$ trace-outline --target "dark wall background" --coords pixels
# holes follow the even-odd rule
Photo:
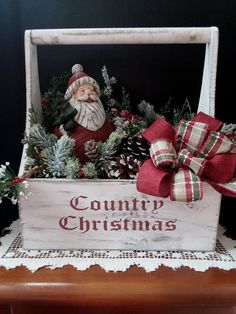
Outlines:
[[[218,26],[220,31],[220,38],[216,101],[216,117],[228,123],[235,122],[235,77],[236,33],[236,0],[207,0],[203,1],[195,0],[138,0],[40,0],[0,0],[0,37],[1,41],[0,58],[1,79],[0,90],[1,94],[0,125],[1,136],[0,157],[0,162],[10,161],[13,169],[18,172],[22,149],[21,140],[24,132],[25,114],[25,81],[24,58],[24,33],[25,29],[54,28],[129,27],[191,27]],[[173,106],[181,106],[187,96],[193,108],[197,108],[201,80],[204,51],[204,47],[200,45],[192,46],[155,46],[92,46],[74,47],[70,46],[56,47],[40,46],[39,55],[41,90],[47,89],[51,76],[70,69],[73,64],[78,62],[84,65],[84,70],[101,82],[102,80],[100,70],[104,64],[108,67],[110,74],[116,76],[120,83],[126,87],[134,104],[143,99],[155,104],[157,108],[165,103],[170,95],[173,100]],[[0,227],[7,225],[17,217],[17,208],[5,202],[0,207]],[[221,218],[222,222],[233,226],[233,212],[236,202],[224,197],[222,205]]]

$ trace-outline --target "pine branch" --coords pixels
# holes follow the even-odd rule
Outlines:
[[[94,178],[98,177],[98,173],[96,169],[96,165],[95,164],[91,162],[87,162],[83,167],[83,170],[85,178]]]
[[[155,112],[154,106],[144,100],[138,104],[138,108],[140,112],[144,119],[147,123],[149,125],[155,121],[160,115]]]
[[[127,92],[125,88],[126,87],[122,87],[122,97],[120,105],[122,110],[126,110],[130,111],[131,109],[131,105],[130,96]]]
[[[167,118],[168,121],[168,117],[172,116],[172,106],[171,108],[172,99],[173,98],[169,97],[167,103],[166,101],[165,105],[160,108],[160,114],[166,118]]]
[[[119,146],[121,142],[122,138],[119,133],[115,132],[112,132],[109,137],[105,143],[97,143],[98,146],[101,153],[99,158],[94,162],[95,168],[98,174],[100,174],[103,172],[103,168],[104,168],[108,160],[116,153]]]
[[[122,91],[120,92],[122,92],[121,99],[120,101],[117,101],[113,104],[115,104],[115,108],[120,111],[126,110],[129,111],[131,110],[131,103],[130,96],[126,90],[125,87],[122,87]]]
[[[189,102],[187,98],[186,98],[184,103],[181,108],[174,108],[173,111],[172,120],[172,124],[174,127],[178,126],[179,123],[181,119],[187,120],[191,120],[193,118],[194,114],[191,109],[190,103]]]
[[[117,149],[117,147],[120,143],[122,138],[121,137],[117,132],[112,132],[106,142],[102,144],[101,149],[100,161],[101,160],[105,160],[115,153]]]
[[[64,177],[66,172],[65,168],[66,166],[66,160],[70,157],[71,157],[73,152],[74,146],[75,143],[73,139],[69,138],[67,135],[63,135],[52,147],[46,148],[44,149],[42,153],[44,162],[46,165],[46,169],[49,173],[55,177]]]
[[[80,165],[78,158],[74,157],[71,157],[67,159],[65,163],[64,176],[69,179],[75,179],[79,177]]]
[[[106,99],[110,99],[113,92],[113,90],[112,85],[116,83],[117,81],[115,77],[111,77],[110,79],[106,66],[104,65],[101,71],[102,71],[102,75],[105,83],[105,87],[102,90],[102,95],[106,97],[108,98]]]
[[[57,92],[57,91],[61,91],[62,92],[66,90],[68,80],[70,79],[71,73],[69,72],[65,72],[57,76],[52,77],[51,82],[51,90]]]
[[[53,146],[56,142],[57,138],[55,135],[51,134],[47,134],[43,126],[38,123],[31,127],[30,132],[29,141],[32,146],[37,148],[42,149],[47,148]]]
[[[69,102],[64,100],[64,95],[59,91],[52,90],[54,91],[52,92],[47,93],[46,98],[47,96],[47,104],[43,106],[43,114],[44,120],[43,122],[46,129],[49,133],[54,131],[55,127],[57,127],[61,124],[72,118],[77,114],[77,110],[71,106]]]
[[[37,124],[41,121],[39,121],[37,112],[35,111],[33,105],[31,105],[31,108],[29,110],[29,116],[30,124],[31,126],[35,124]]]

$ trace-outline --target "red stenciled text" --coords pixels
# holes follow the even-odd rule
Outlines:
[[[151,211],[151,213],[156,214],[158,211],[165,203],[161,200],[150,200],[144,199],[140,200],[136,198],[129,200],[89,200],[87,196],[81,195],[70,200],[70,207],[78,211],[90,210],[95,211],[103,211],[107,212],[112,211]]]
[[[164,204],[163,200],[147,199],[142,199],[132,198],[128,200],[90,200],[88,196],[84,195],[80,195],[72,198],[68,203],[73,211],[72,215],[65,216],[59,219],[59,226],[64,230],[71,231],[76,230],[83,234],[92,231],[120,231],[163,232],[170,232],[176,230],[176,225],[177,219],[157,219],[160,209]]]
[[[103,220],[86,219],[85,217],[65,216],[60,219],[59,224],[62,229],[69,230],[74,230],[76,229],[82,233],[86,233],[90,231],[117,231],[121,230],[128,231],[174,231],[176,228],[176,223],[177,219],[169,220],[168,221],[158,220],[149,221],[140,219],[138,220],[126,218],[122,218],[114,220],[103,219]]]

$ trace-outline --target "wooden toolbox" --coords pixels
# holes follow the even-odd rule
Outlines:
[[[143,250],[214,250],[215,246],[221,199],[221,195],[205,182],[203,200],[189,203],[177,202],[144,194],[137,191],[135,180],[98,180],[80,179],[76,180],[58,179],[29,179],[29,189],[32,194],[26,199],[20,199],[20,216],[25,249],[108,249]],[[40,114],[41,99],[39,83],[37,55],[37,45],[130,44],[206,44],[206,48],[201,91],[198,110],[208,114],[214,116],[215,83],[216,79],[218,40],[218,29],[214,27],[207,28],[130,28],[108,29],[72,29],[28,30],[25,34],[27,105],[26,134],[30,131],[29,114],[31,106]],[[24,147],[19,176],[24,173],[26,156],[26,147]]]

